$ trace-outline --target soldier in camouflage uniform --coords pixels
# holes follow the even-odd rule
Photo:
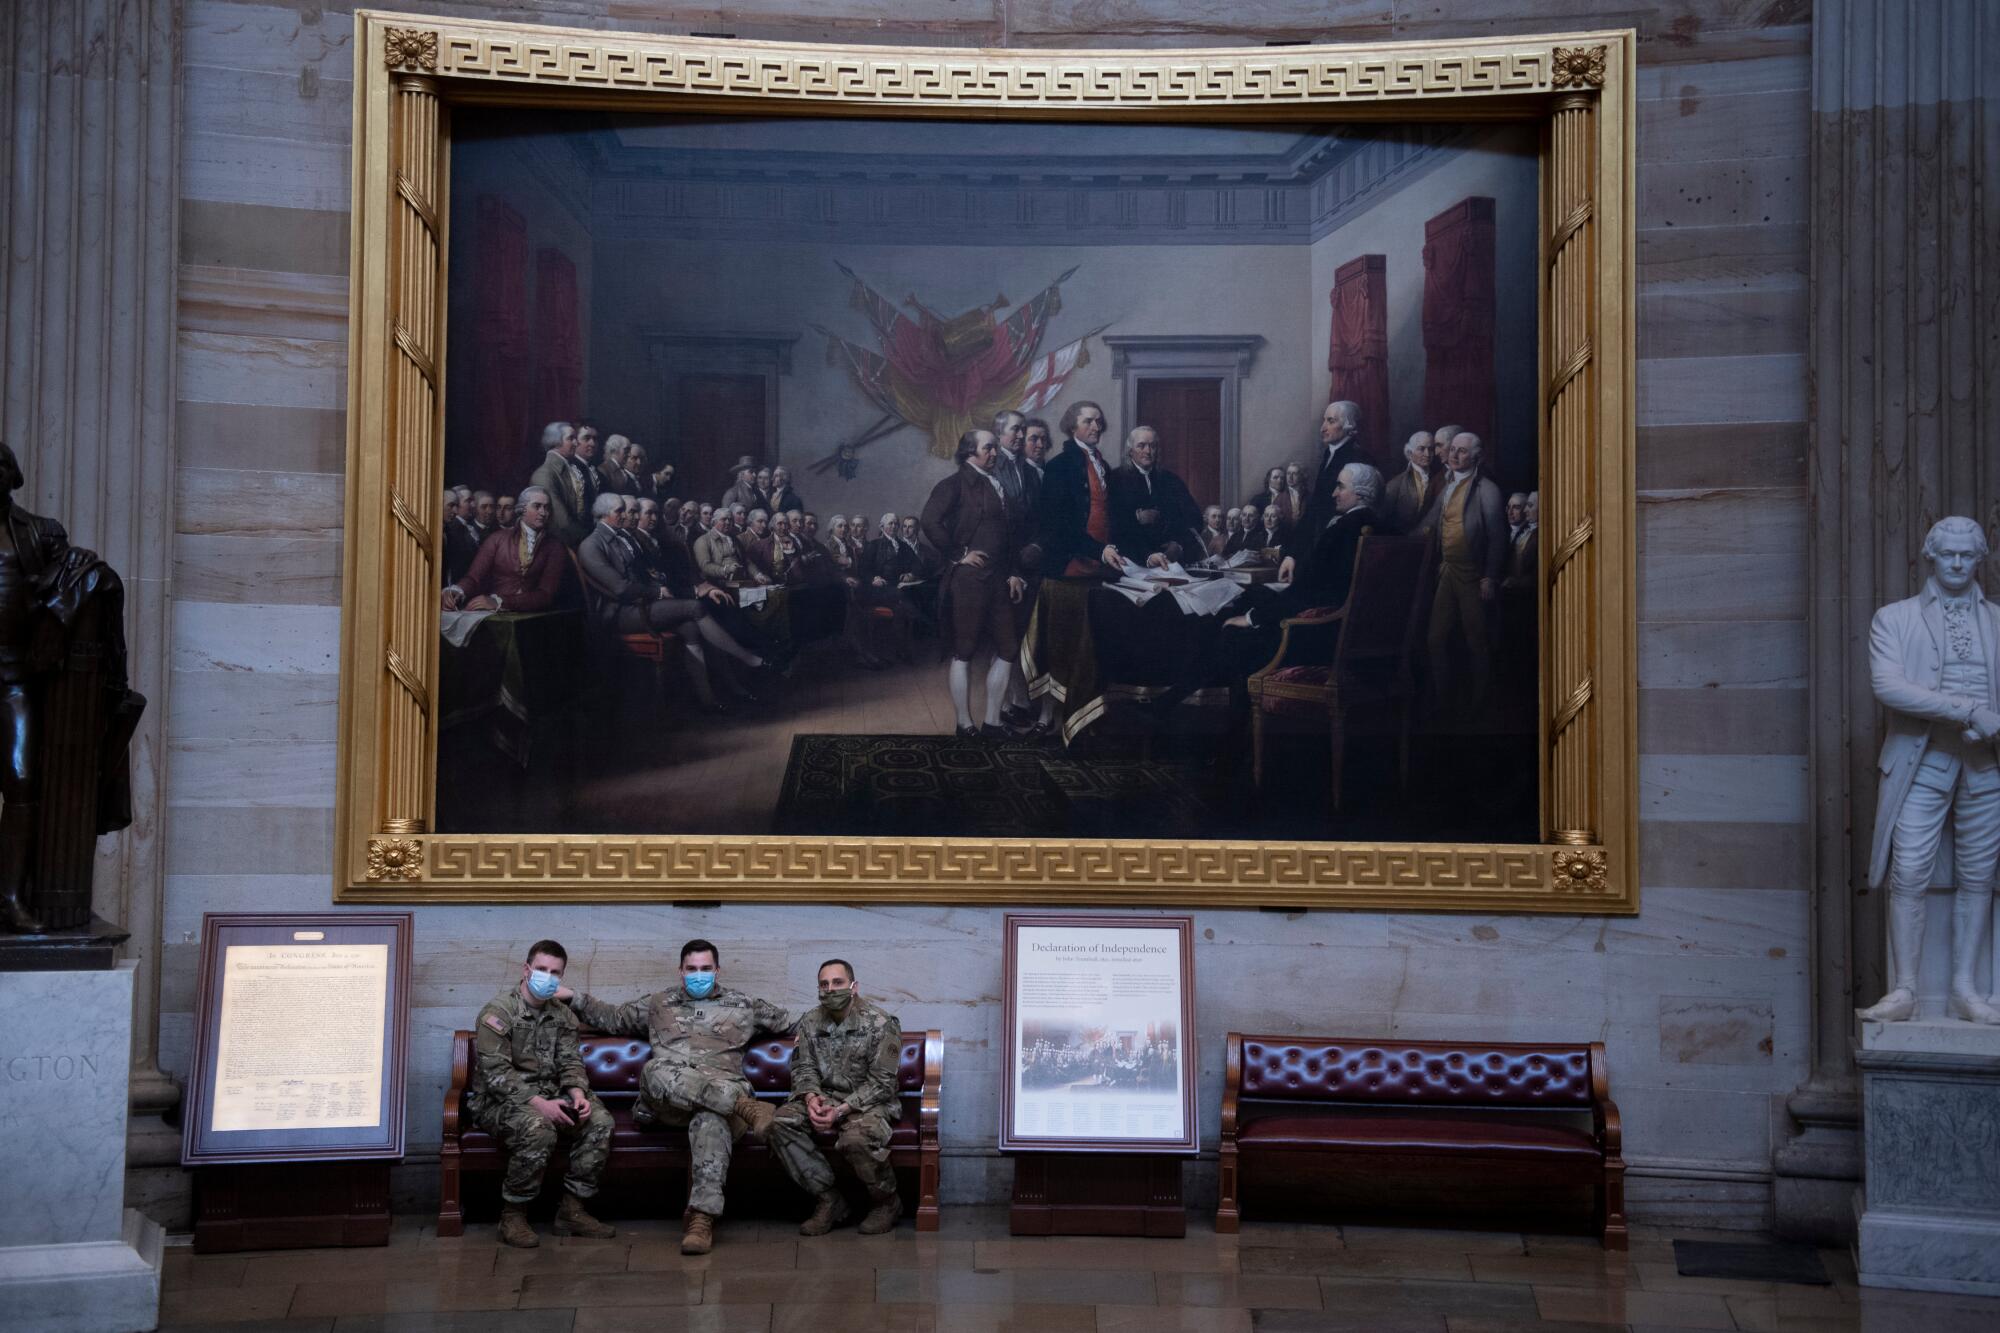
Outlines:
[[[899,1020],[857,994],[852,965],[836,958],[822,965],[818,974],[819,1006],[801,1015],[791,1066],[792,1095],[777,1113],[769,1135],[774,1152],[793,1181],[817,1198],[815,1212],[799,1227],[802,1236],[824,1235],[847,1216],[849,1210],[836,1184],[832,1167],[814,1140],[814,1131],[837,1131],[835,1145],[869,1191],[873,1206],[857,1230],[870,1236],[890,1231],[903,1210],[895,1174],[889,1163],[889,1142],[900,1111],[899,1078],[902,1038]]]
[[[467,1094],[467,1110],[474,1122],[499,1139],[508,1151],[499,1239],[507,1245],[531,1249],[540,1243],[526,1216],[526,1206],[538,1196],[550,1154],[559,1138],[570,1139],[564,1198],[553,1227],[558,1234],[610,1239],[616,1231],[588,1214],[582,1201],[594,1195],[607,1162],[614,1125],[611,1115],[591,1091],[578,1047],[576,1018],[564,1005],[553,1004],[568,957],[560,944],[544,939],[531,946],[518,981],[483,1007],[474,1026],[474,1069]]]
[[[761,1033],[789,1034],[796,1020],[771,1003],[720,986],[715,945],[700,939],[688,941],[681,951],[680,986],[615,1006],[587,995],[561,992],[587,1027],[609,1034],[647,1037],[653,1052],[641,1074],[642,1095],[635,1119],[687,1128],[691,1156],[689,1202],[684,1219],[683,1254],[703,1254],[712,1249],[714,1220],[724,1212],[723,1188],[735,1139],[747,1132],[760,1141],[772,1122],[774,1108],[754,1097],[741,1069],[745,1047]]]

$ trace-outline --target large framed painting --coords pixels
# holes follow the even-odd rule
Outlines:
[[[1620,31],[1395,45],[1157,52],[942,51],[635,36],[367,12],[357,15],[348,494],[336,895],[341,901],[676,899],[1198,904],[1630,913],[1637,910],[1632,514],[1632,33]]]

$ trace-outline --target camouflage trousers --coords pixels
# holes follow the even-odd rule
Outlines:
[[[500,1140],[508,1155],[502,1186],[502,1199],[510,1204],[527,1204],[539,1196],[548,1159],[559,1139],[569,1141],[568,1166],[563,1187],[582,1199],[594,1196],[607,1163],[614,1126],[612,1115],[594,1094],[587,1094],[591,1114],[578,1125],[560,1127],[549,1122],[525,1102],[514,1105],[482,1105],[474,1117],[479,1126]]]
[[[791,1098],[780,1108],[768,1136],[772,1151],[794,1183],[815,1196],[835,1190],[835,1177],[831,1164],[817,1145],[803,1098]],[[894,1168],[889,1163],[889,1147],[894,1121],[885,1109],[851,1113],[840,1122],[833,1147],[845,1157],[859,1179],[879,1198],[898,1190]]]
[[[686,1127],[690,1151],[688,1207],[719,1218],[724,1212],[724,1186],[728,1173],[734,1141],[744,1133],[747,1126],[731,1113],[738,1100],[751,1092],[748,1083],[741,1078],[723,1079],[689,1067],[654,1059],[642,1071],[641,1117],[672,1127]]]

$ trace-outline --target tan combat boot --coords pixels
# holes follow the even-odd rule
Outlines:
[[[806,1236],[821,1236],[827,1234],[836,1226],[847,1219],[851,1213],[847,1204],[838,1190],[833,1190],[818,1196],[815,1212],[799,1226],[799,1234]]]
[[[732,1110],[732,1116],[746,1124],[748,1136],[760,1143],[765,1141],[766,1135],[775,1118],[775,1108],[767,1102],[761,1101],[752,1096],[746,1095],[738,1099]]]
[[[556,1234],[595,1239],[609,1239],[617,1236],[616,1228],[597,1219],[588,1212],[579,1197],[566,1191],[552,1228]]]
[[[871,1192],[873,1206],[857,1228],[860,1235],[878,1235],[890,1232],[902,1214],[903,1208],[899,1192],[892,1192],[884,1196]]]
[[[681,1244],[681,1252],[685,1255],[701,1255],[709,1253],[713,1249],[714,1231],[714,1217],[691,1207],[684,1215],[684,1233]]]
[[[500,1218],[498,1238],[502,1244],[517,1248],[535,1248],[539,1246],[539,1238],[529,1223],[523,1206],[508,1204],[503,1207]]]

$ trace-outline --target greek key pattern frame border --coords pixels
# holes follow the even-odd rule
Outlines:
[[[445,30],[436,67],[439,75],[578,87],[813,101],[948,103],[963,105],[1185,106],[1451,96],[1552,91],[1557,85],[1553,49],[1545,45],[1520,45],[1460,55],[1394,51],[1381,55],[1334,55],[1311,53],[1219,52],[1193,57],[1166,52],[1141,57],[929,52],[909,55],[886,48],[842,52],[774,45],[767,54],[702,49],[699,41],[665,46],[567,41]]]
[[[429,833],[420,817],[357,828],[368,773],[432,763],[430,748],[364,725],[343,744],[340,767],[345,809],[336,832],[336,901],[800,901],[883,902],[1204,905],[1620,914],[1637,911],[1636,807],[1625,810],[1614,839],[1575,844],[1420,844],[607,836]],[[771,43],[605,34],[362,10],[357,15],[356,254],[364,208],[394,201],[395,181],[373,182],[368,135],[395,136],[396,113],[365,100],[369,90],[416,69],[444,97],[506,102],[511,88],[551,108],[632,99],[635,108],[689,96],[713,106],[867,107],[1108,113],[1334,106],[1377,114],[1424,103],[1422,115],[1450,115],[1445,99],[1523,100],[1536,118],[1582,68],[1630,60],[1630,33],[1588,33],[1330,48],[1107,52],[955,50]],[[354,476],[370,387],[351,384],[350,479]],[[392,621],[406,611],[394,589],[370,588],[359,604],[383,596]],[[359,664],[344,647],[343,706],[365,703],[345,677]],[[387,292],[391,311],[410,296]]]

